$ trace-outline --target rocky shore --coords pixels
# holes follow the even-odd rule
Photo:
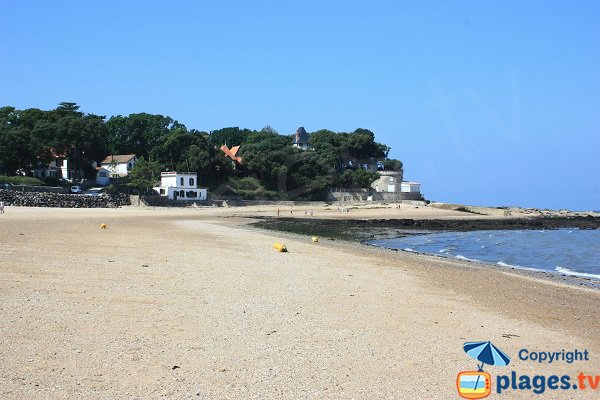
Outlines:
[[[563,228],[596,229],[600,228],[600,217],[590,215],[588,216],[543,217],[521,218],[483,219],[346,219],[316,219],[272,218],[268,217],[252,224],[259,228],[308,235],[315,235],[335,239],[355,241],[390,238],[435,231],[505,230],[514,229],[558,229]]]
[[[2,201],[8,206],[37,207],[77,208],[113,208],[131,204],[130,203],[129,195],[121,194],[92,196],[65,194],[38,192],[23,192],[11,190],[0,190],[0,201]]]

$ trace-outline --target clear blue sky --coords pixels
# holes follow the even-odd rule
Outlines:
[[[291,134],[301,124],[310,132],[323,128],[348,132],[362,126],[375,132],[378,140],[393,147],[390,156],[405,161],[405,179],[421,181],[425,195],[432,200],[488,205],[517,205],[545,208],[600,209],[600,1],[171,1],[3,1],[0,17],[0,106],[52,109],[61,101],[77,101],[83,111],[107,116],[143,112],[169,115],[191,128],[208,131],[233,125],[257,130],[269,124],[281,133]]]

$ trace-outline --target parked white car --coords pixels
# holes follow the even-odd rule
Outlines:
[[[78,186],[71,186],[70,188],[70,192],[75,194],[79,194],[83,193],[83,190]]]

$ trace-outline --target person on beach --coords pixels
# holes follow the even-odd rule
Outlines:
[[[0,214],[4,214],[4,202],[2,201],[0,201]]]
[[[278,218],[280,215],[280,210],[281,209],[277,208],[277,214]]]

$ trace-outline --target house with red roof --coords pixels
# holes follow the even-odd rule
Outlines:
[[[238,153],[240,149],[240,146],[235,146],[230,149],[225,145],[221,145],[220,149],[225,155],[228,158],[234,163],[234,166],[243,162],[242,157],[238,156]]]

